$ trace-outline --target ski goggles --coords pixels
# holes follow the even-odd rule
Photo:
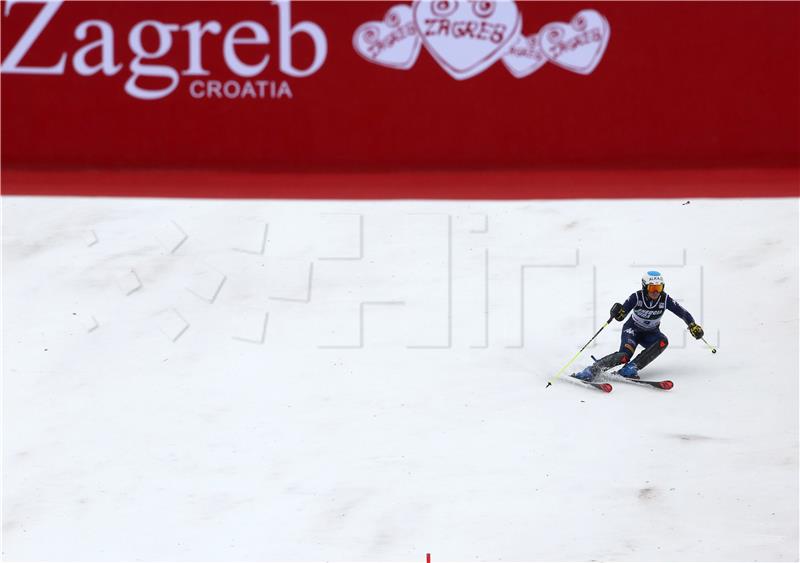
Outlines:
[[[662,292],[664,287],[663,284],[650,284],[648,285],[647,286],[647,293],[658,292],[658,293]]]

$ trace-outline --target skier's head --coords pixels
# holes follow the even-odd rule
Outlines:
[[[653,300],[657,299],[664,290],[664,280],[663,276],[660,272],[653,270],[646,272],[642,277],[642,292]]]

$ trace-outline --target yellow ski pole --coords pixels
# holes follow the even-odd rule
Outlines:
[[[610,317],[600,328],[594,335],[561,369],[558,373],[547,382],[546,388],[552,385],[552,384],[577,358],[602,331],[605,328],[610,324],[614,317]]]
[[[700,340],[702,340],[714,355],[717,353],[717,349],[706,341],[704,337],[701,337]],[[691,334],[691,328],[687,327],[687,331],[688,329]],[[694,325],[694,323],[693,322],[690,326]]]
[[[713,354],[717,353],[717,349],[711,345],[706,341],[704,337],[700,339],[707,345],[707,346],[711,351]]]

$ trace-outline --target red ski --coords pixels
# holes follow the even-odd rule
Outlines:
[[[670,380],[655,381],[643,380],[636,378],[626,378],[620,375],[616,372],[602,374],[603,376],[614,381],[619,381],[632,384],[636,384],[664,390],[671,390],[674,386],[673,382]]]
[[[573,375],[568,376],[570,381],[577,383],[582,385],[589,386],[602,391],[606,393],[610,393],[613,389],[612,385],[606,382],[602,382],[586,381],[579,379]]]

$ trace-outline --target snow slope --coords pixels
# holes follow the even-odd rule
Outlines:
[[[430,552],[434,560],[798,560],[798,199],[487,202],[236,201],[4,197],[3,202],[3,558],[11,560],[340,560],[421,561]],[[713,355],[670,314],[663,323],[671,348],[641,374],[675,381],[669,393],[618,384],[609,396],[559,381],[547,390],[544,385],[605,321],[609,306],[637,289],[641,272],[652,265],[664,271],[668,290],[701,322],[720,353]],[[614,323],[572,367],[617,348],[620,324]]]

